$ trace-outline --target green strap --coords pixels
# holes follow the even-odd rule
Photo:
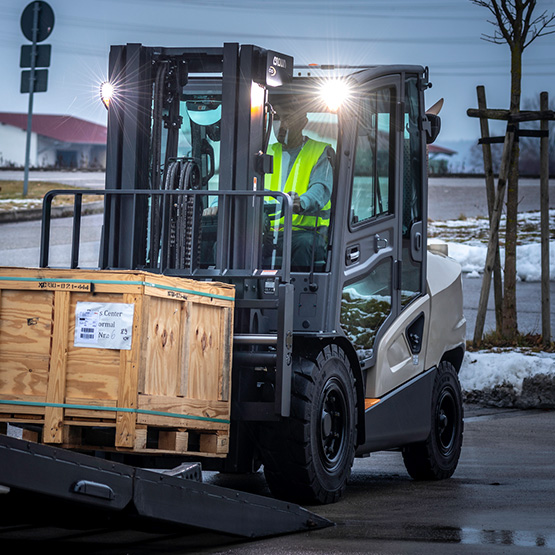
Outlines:
[[[34,402],[30,401],[4,400],[0,400],[0,404],[22,406],[43,407],[64,408],[99,411],[106,411],[152,415],[178,418],[211,422],[229,424],[231,420],[183,414],[149,410],[118,407],[111,407],[84,405],[80,405],[63,403]]]

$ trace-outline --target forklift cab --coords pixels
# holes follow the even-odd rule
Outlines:
[[[425,232],[427,187],[426,144],[439,131],[439,117],[427,118],[423,106],[423,92],[428,86],[427,70],[419,66],[381,66],[351,69],[310,67],[293,71],[293,60],[289,56],[248,45],[227,44],[215,49],[155,48],[132,45],[112,47],[110,62],[114,93],[109,108],[106,190],[144,191],[141,197],[120,196],[107,208],[100,268],[140,268],[172,275],[229,281],[237,285],[236,337],[271,335],[340,340],[362,373],[376,363],[376,344],[404,309],[426,294]],[[284,126],[283,107],[303,120],[301,143],[325,145],[321,153],[299,170],[286,147],[290,132]],[[305,217],[296,213],[295,199],[290,194],[289,169],[310,175],[301,195],[317,190],[323,205]],[[416,362],[425,329],[420,320],[410,334],[410,347]],[[302,264],[295,261],[296,238],[304,232]],[[283,358],[287,360],[292,351],[289,339]]]

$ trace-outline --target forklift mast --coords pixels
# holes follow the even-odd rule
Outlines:
[[[260,254],[263,237],[263,205],[269,194],[263,192],[264,172],[271,170],[271,159],[265,152],[272,115],[267,104],[267,87],[278,87],[292,80],[293,63],[292,57],[248,45],[226,44],[221,48],[156,48],[130,44],[112,48],[110,56],[110,78],[115,93],[109,104],[105,216],[99,268],[144,269],[169,275],[226,281],[236,285],[236,309],[234,319],[234,337],[236,361],[247,359],[249,368],[270,364],[276,368],[278,394],[272,403],[250,403],[243,398],[241,405],[242,418],[260,418],[260,414],[288,416],[289,410],[292,340],[292,305],[293,287],[290,281],[289,247],[291,227],[286,225],[283,264],[264,267]],[[262,309],[272,313],[273,329],[260,329],[258,315]],[[236,373],[234,383],[236,394],[255,386]],[[283,199],[283,214],[291,213],[291,204],[286,194],[275,192],[272,197]],[[203,215],[217,204],[217,215]],[[260,290],[267,290],[269,299],[260,299]],[[259,351],[241,359],[241,351],[254,351]]]

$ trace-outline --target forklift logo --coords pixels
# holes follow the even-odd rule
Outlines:
[[[277,56],[274,56],[273,59],[273,65],[278,67],[286,69],[287,67],[287,61],[284,59]]]
[[[269,66],[269,74],[271,77],[275,77],[278,71],[277,68],[281,68],[286,69],[287,67],[287,60],[278,56],[273,56],[272,63],[273,64]]]

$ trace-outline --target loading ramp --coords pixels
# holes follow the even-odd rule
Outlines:
[[[329,521],[297,505],[258,495],[200,482],[199,467],[194,465],[185,466],[174,472],[163,473],[139,468],[68,450],[27,441],[1,434],[0,439],[0,484],[5,487],[30,492],[75,504],[76,512],[81,507],[134,513],[139,516],[156,521],[188,526],[248,538],[257,538],[318,529],[333,525]]]

